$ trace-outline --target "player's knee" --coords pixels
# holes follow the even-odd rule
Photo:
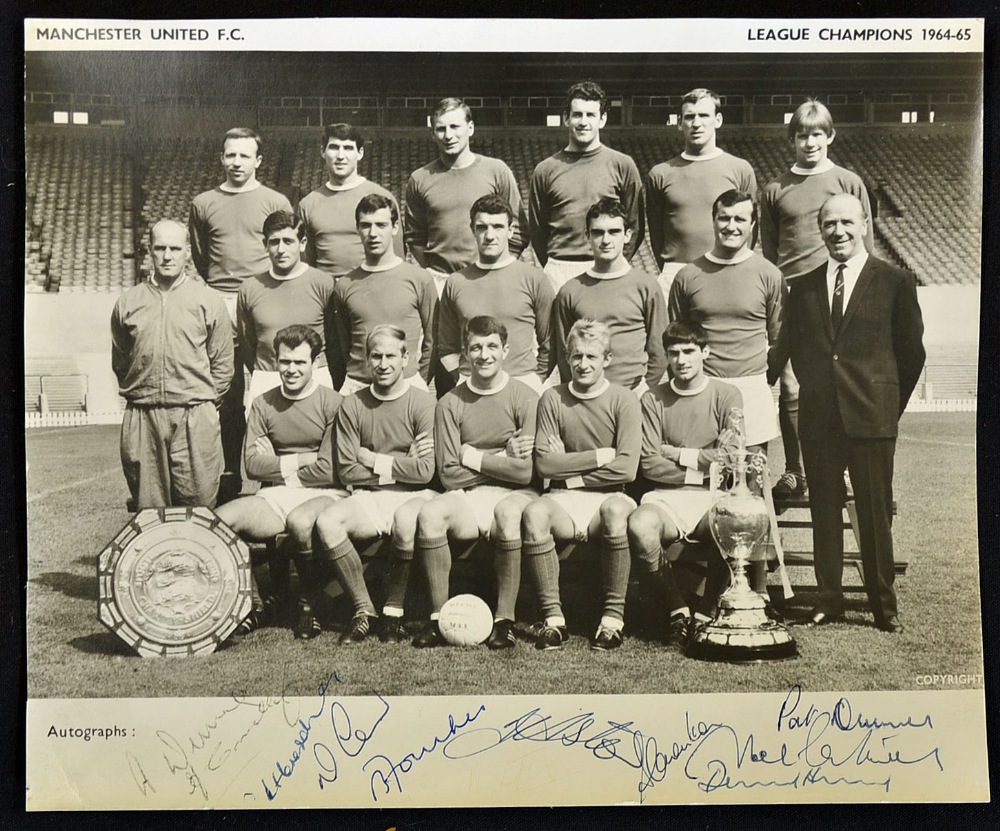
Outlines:
[[[518,534],[523,510],[521,504],[513,503],[508,500],[503,500],[494,507],[494,519],[499,536],[503,539],[515,538]]]
[[[523,539],[533,541],[542,539],[549,535],[551,530],[550,514],[546,505],[539,500],[528,505],[524,510],[521,517],[521,529]]]
[[[336,508],[331,508],[320,514],[315,523],[315,532],[320,541],[324,546],[331,547],[344,541],[347,537],[347,530],[344,520]]]
[[[301,548],[307,548],[311,547],[312,534],[315,523],[313,515],[309,512],[303,511],[299,509],[295,509],[288,516],[286,520],[286,529],[297,545]]]
[[[661,530],[659,517],[654,509],[648,506],[641,506],[631,513],[627,521],[627,530],[629,538],[636,543],[645,544],[644,547],[649,547],[649,541],[652,540],[654,544],[659,540]]]
[[[448,525],[444,510],[436,499],[421,505],[417,517],[417,528],[421,537],[436,538],[446,535],[448,529]]]
[[[633,509],[632,505],[625,500],[618,497],[613,497],[604,501],[600,507],[600,517],[605,534],[620,535],[626,532],[628,518]]]

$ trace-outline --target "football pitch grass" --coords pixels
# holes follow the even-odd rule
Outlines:
[[[976,496],[975,413],[910,413],[903,417],[896,453],[895,496],[899,508],[893,531],[898,555],[909,559],[909,568],[896,581],[905,633],[891,636],[875,628],[863,594],[849,595],[846,621],[814,630],[793,627],[800,655],[791,661],[746,666],[697,662],[655,642],[629,636],[618,652],[594,653],[587,643],[597,619],[566,604],[572,638],[560,652],[538,652],[526,641],[498,654],[481,647],[416,650],[408,643],[384,646],[375,639],[349,646],[338,646],[336,632],[327,632],[312,641],[296,641],[288,627],[261,629],[239,644],[202,658],[141,659],[98,621],[97,555],[130,517],[124,506],[127,493],[118,460],[118,429],[112,426],[35,429],[26,432],[28,533],[28,697],[74,698],[315,694],[317,684],[336,670],[344,695],[586,694],[779,692],[797,683],[814,690],[926,690],[917,678],[930,674],[977,674],[981,685],[983,669],[980,609]],[[803,588],[791,602],[793,611],[810,609],[813,597]],[[811,568],[792,569],[793,584],[812,582]],[[771,471],[781,470],[780,440],[771,443]],[[412,577],[422,580],[418,564]]]

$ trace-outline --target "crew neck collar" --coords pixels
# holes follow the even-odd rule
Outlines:
[[[269,274],[274,280],[281,281],[289,281],[301,276],[306,272],[309,267],[307,263],[300,261],[294,269],[288,275],[279,275],[274,271],[273,266],[269,269]]]
[[[704,391],[707,387],[709,383],[708,376],[702,375],[702,383],[695,388],[681,389],[677,387],[673,378],[669,382],[670,388],[678,395],[684,397],[688,397],[696,395]]]
[[[806,168],[800,167],[797,163],[792,165],[790,169],[792,173],[805,176],[815,175],[829,171],[835,166],[831,159],[827,158],[812,168]]]
[[[497,394],[507,387],[510,377],[505,371],[501,370],[502,379],[498,386],[490,389],[485,389],[477,387],[473,384],[473,380],[471,376],[466,380],[466,386],[473,392],[481,396],[485,396]]]
[[[404,384],[402,384],[399,391],[391,395],[384,395],[377,392],[374,384],[369,385],[369,389],[374,398],[380,401],[391,401],[399,399],[408,392],[410,388],[409,381],[404,378]]]
[[[576,398],[580,400],[590,400],[598,397],[608,390],[610,386],[610,381],[605,377],[596,387],[596,389],[592,388],[590,392],[580,393],[574,388],[572,380],[568,384],[568,388],[571,394]]]
[[[599,280],[611,280],[619,278],[629,273],[632,269],[631,264],[626,261],[624,265],[615,271],[598,273],[591,269],[586,270],[587,275]]]
[[[350,184],[340,185],[335,185],[328,181],[323,184],[329,190],[334,192],[349,191],[358,187],[362,184],[367,181],[366,177],[360,176],[357,180]]]
[[[696,155],[690,154],[686,151],[681,152],[681,157],[687,161],[696,162],[700,162],[709,161],[722,155],[724,152],[721,148],[717,147],[707,154]]]
[[[370,266],[366,263],[361,263],[361,268],[365,271],[372,273],[375,273],[388,271],[400,265],[403,261],[400,257],[396,256],[389,264],[384,263],[377,266]]]
[[[498,270],[516,261],[513,255],[508,252],[507,257],[492,264],[486,264],[477,259],[475,266],[483,270]]]
[[[236,188],[230,185],[227,181],[222,183],[219,187],[223,191],[236,194],[250,192],[254,191],[260,187],[262,183],[256,179],[253,182],[240,188]]]
[[[318,387],[318,383],[314,377],[302,392],[294,395],[289,395],[285,390],[283,386],[279,386],[282,395],[285,399],[293,401],[305,399],[314,393]]]
[[[704,256],[708,261],[721,265],[734,265],[744,262],[753,256],[753,250],[745,247],[742,253],[732,258],[726,259],[718,257],[711,252],[707,252]]]

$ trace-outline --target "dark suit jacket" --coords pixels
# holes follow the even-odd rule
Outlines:
[[[827,435],[835,405],[839,408],[846,435],[857,438],[884,438],[897,436],[898,421],[919,378],[926,357],[922,342],[923,326],[913,274],[870,256],[861,272],[846,307],[839,333],[833,333],[826,281],[826,265],[790,281],[779,340],[769,359],[769,378],[776,378],[789,356],[800,385],[799,428],[801,439],[822,439]]]

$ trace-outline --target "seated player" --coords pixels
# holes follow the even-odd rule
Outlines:
[[[422,505],[418,516],[416,550],[426,572],[432,607],[432,626],[412,641],[415,647],[429,647],[445,644],[436,622],[448,596],[451,561],[449,539],[470,543],[481,537],[494,540],[498,598],[493,630],[486,644],[494,651],[514,646],[513,623],[520,578],[520,521],[523,508],[540,494],[527,488],[533,476],[532,456],[538,395],[527,385],[508,375],[503,367],[509,352],[507,328],[494,317],[478,316],[469,320],[464,329],[464,358],[472,376],[447,393],[437,404],[435,419],[435,447],[437,467],[442,484],[448,492]]]
[[[434,475],[433,428],[435,397],[402,377],[408,360],[405,331],[395,326],[378,325],[369,333],[366,344],[368,368],[374,379],[371,386],[345,398],[337,419],[336,463],[340,481],[354,492],[352,496],[325,509],[315,522],[315,533],[340,585],[354,603],[355,614],[339,642],[346,643],[362,641],[369,635],[371,619],[377,616],[364,581],[363,566],[351,538],[367,539],[391,535],[394,549],[388,577],[383,640],[400,639],[403,608],[413,554],[417,517],[421,505],[438,493],[425,487]]]
[[[272,343],[276,332],[293,324],[306,324],[323,339],[325,312],[334,288],[334,282],[330,275],[309,266],[300,259],[306,240],[304,224],[289,211],[276,211],[265,219],[263,227],[264,244],[271,262],[269,271],[246,279],[239,288],[237,304],[237,334],[240,345],[240,353],[251,376],[246,410],[257,396],[279,385],[279,375]],[[333,385],[327,365],[325,352],[321,350],[313,377],[319,383],[332,389]]]
[[[347,496],[337,481],[332,462],[333,427],[343,398],[331,389],[317,383],[314,373],[323,349],[323,339],[307,325],[293,325],[277,331],[273,343],[281,384],[253,400],[248,420],[244,449],[245,466],[249,476],[265,484],[256,495],[242,497],[220,506],[216,514],[245,540],[256,542],[266,541],[285,531],[289,514],[297,509],[300,516],[309,511],[314,516],[329,504]],[[310,538],[292,533],[296,543],[296,565],[303,590],[313,584]],[[258,626],[263,604],[255,596],[254,609],[239,634],[247,634]],[[310,637],[310,627],[302,628],[302,613],[295,637]],[[272,578],[279,580],[284,571],[279,564],[272,562]],[[308,601],[302,598],[301,605],[308,610]],[[275,586],[280,591],[287,591],[287,585]]]
[[[609,327],[592,320],[577,320],[571,328],[565,345],[573,380],[544,392],[538,407],[535,447],[536,467],[539,476],[552,480],[549,491],[526,507],[522,516],[522,549],[530,578],[536,590],[544,620],[536,641],[537,649],[558,649],[569,639],[559,595],[559,563],[554,542],[602,538],[603,616],[590,646],[601,651],[621,647],[625,599],[630,567],[626,520],[637,504],[623,490],[635,478],[639,461],[641,420],[639,402],[632,392],[607,380],[604,369],[612,362]]]
[[[684,651],[697,621],[709,621],[718,596],[728,579],[728,569],[712,537],[706,513],[718,495],[710,490],[709,467],[717,457],[716,444],[733,406],[742,408],[742,395],[736,387],[704,374],[704,363],[710,353],[706,332],[697,322],[676,321],[669,324],[662,338],[673,379],[650,389],[642,398],[642,448],[640,466],[643,477],[655,487],[643,496],[640,507],[628,518],[628,533],[640,584],[640,597],[650,620],[669,614],[669,640]],[[661,554],[668,546],[682,539],[706,544],[709,572],[703,599],[693,618],[679,590],[670,565]]]

